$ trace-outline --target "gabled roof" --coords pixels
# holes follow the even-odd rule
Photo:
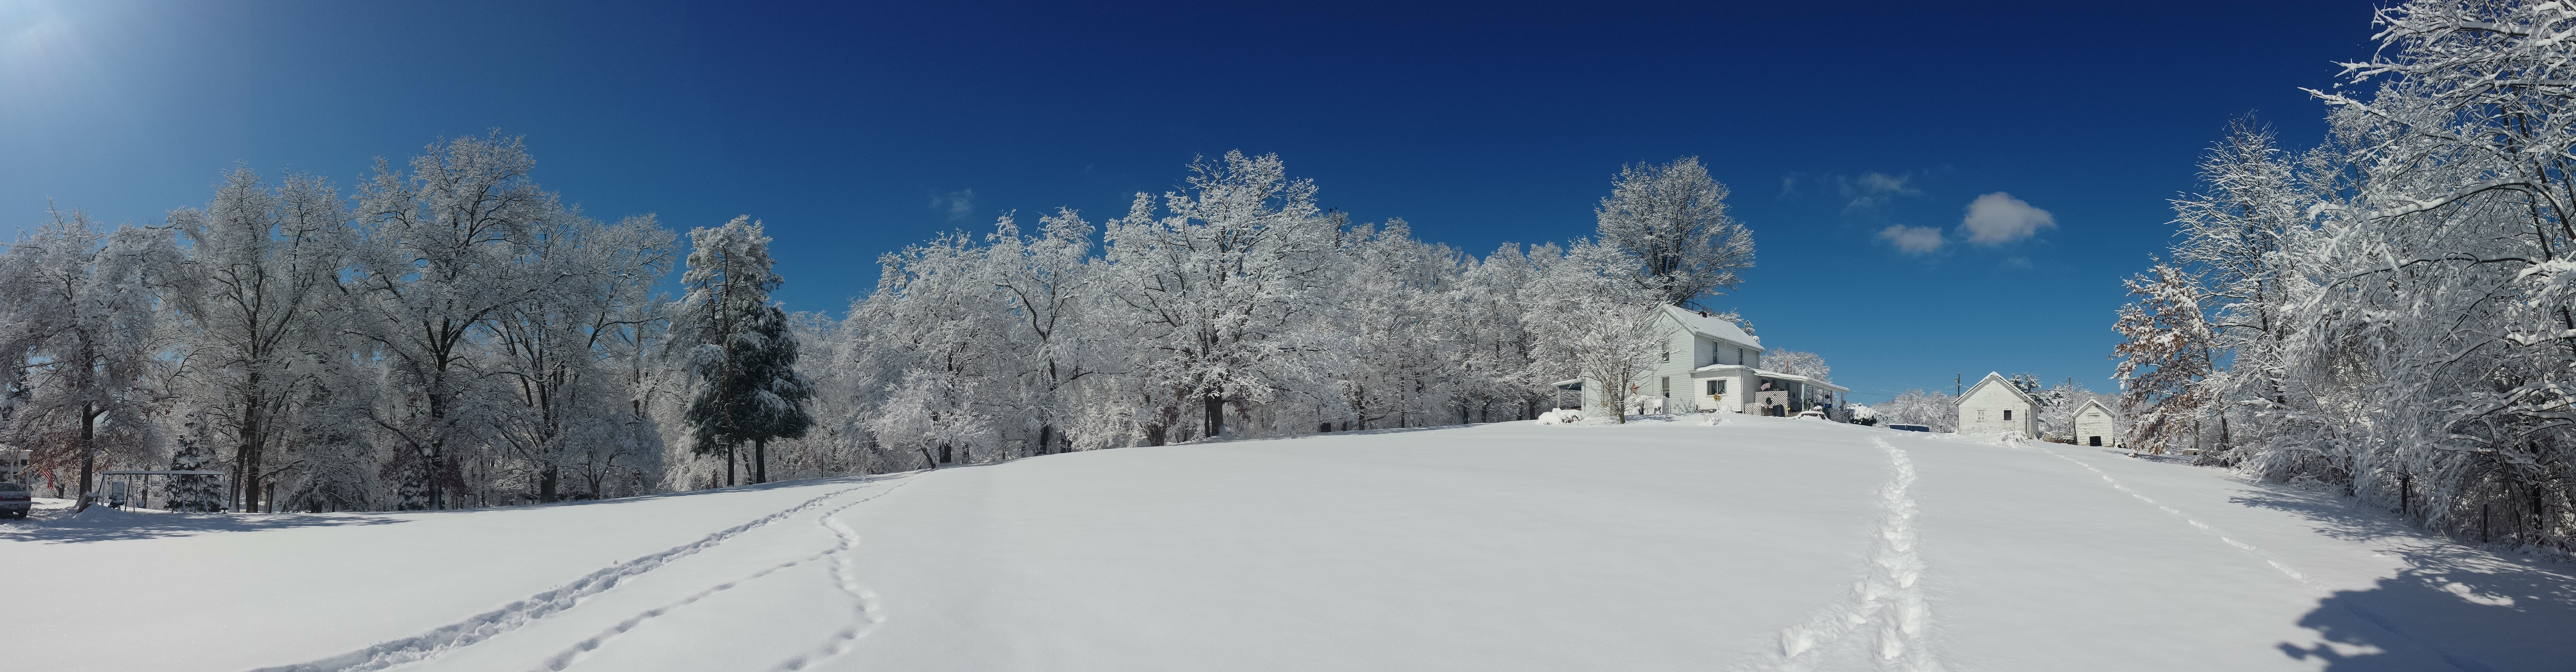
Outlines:
[[[2035,407],[2039,405],[2036,400],[2003,377],[1997,372],[1991,372],[1977,384],[1971,387],[1958,397],[1962,400],[1974,396],[1978,390],[1990,384],[2000,385],[2024,402]]]
[[[1748,347],[1756,351],[1764,351],[1758,338],[1746,333],[1736,323],[1713,317],[1703,317],[1699,312],[1687,310],[1671,305],[1665,305],[1660,308],[1683,327],[1700,336]]]
[[[2088,400],[2074,411],[2074,415],[2078,416],[2082,415],[2086,407],[2097,407],[2102,409],[2106,415],[2115,418],[2119,417],[2106,405],[2100,402],[2100,398],[2096,397]]]

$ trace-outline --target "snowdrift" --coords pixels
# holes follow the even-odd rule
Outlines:
[[[0,559],[44,577],[0,584],[0,595],[29,614],[8,630],[13,668],[39,670],[763,670],[1863,669],[2092,670],[2564,670],[2576,621],[2576,583],[2561,565],[2534,563],[2427,539],[2330,495],[2248,483],[2217,472],[2096,449],[2050,444],[2000,445],[1806,420],[1736,416],[1717,426],[1671,421],[1539,427],[1532,422],[1101,451],[923,472],[566,505],[414,514],[229,515],[128,513],[91,520],[0,524]]]

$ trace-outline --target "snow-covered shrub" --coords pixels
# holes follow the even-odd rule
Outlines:
[[[1936,391],[1908,390],[1886,402],[1873,406],[1874,417],[1887,424],[1910,424],[1927,426],[1938,432],[1956,432],[1957,416],[1956,401],[1946,393]]]

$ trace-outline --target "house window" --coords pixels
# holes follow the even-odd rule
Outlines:
[[[1986,413],[1987,413],[1986,409],[1979,409],[1977,412],[1977,419],[1979,422],[1983,422],[1987,420]]]
[[[1661,360],[1659,361],[1669,362],[1670,360],[1669,344],[1665,344],[1664,348],[1661,354]]]
[[[1717,380],[1710,380],[1707,385],[1708,393],[1714,395],[1725,394],[1727,387],[1726,380],[1721,379]]]
[[[1671,395],[1671,381],[1670,377],[1664,377],[1660,379],[1662,397],[1669,398]]]
[[[2002,411],[2002,419],[2006,421],[2012,420],[2012,410],[2006,409]]]

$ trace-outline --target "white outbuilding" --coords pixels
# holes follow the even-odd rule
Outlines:
[[[1957,433],[1964,435],[2016,435],[2027,438],[2038,437],[2036,413],[2038,406],[2037,401],[1996,372],[1991,372],[1977,384],[1969,388],[1959,399]]]
[[[2118,446],[2115,417],[2109,409],[2096,398],[2087,401],[2074,412],[2072,422],[2074,431],[2071,435],[2078,443],[2091,446]]]

